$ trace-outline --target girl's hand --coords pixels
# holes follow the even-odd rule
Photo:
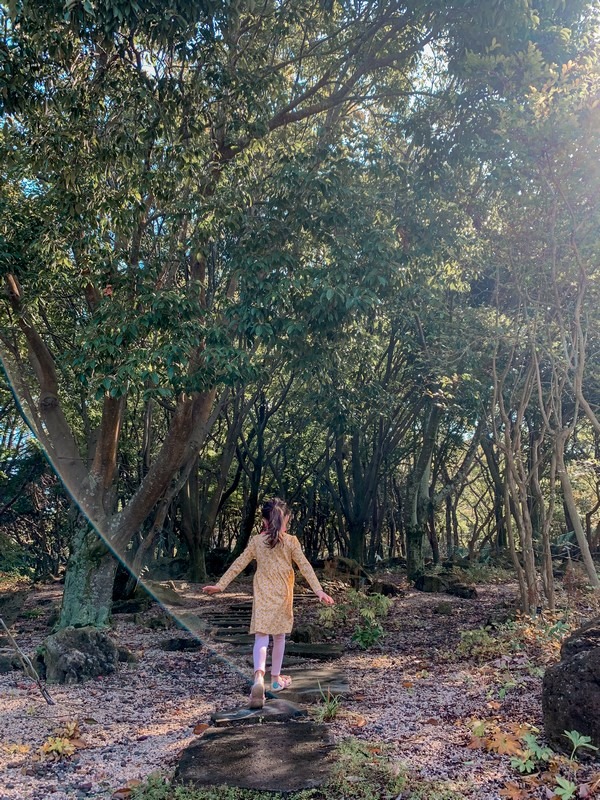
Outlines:
[[[202,592],[210,595],[214,594],[219,593],[223,590],[221,588],[215,585],[208,585],[204,587],[203,586]]]
[[[334,599],[323,591],[319,591],[317,594],[319,601],[325,604],[330,606],[335,604]]]

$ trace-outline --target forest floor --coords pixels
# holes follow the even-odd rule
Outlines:
[[[323,583],[339,604],[332,630],[325,629],[318,605],[303,598],[298,604],[296,623],[318,622],[326,638],[344,645],[344,656],[333,665],[346,673],[352,693],[332,709],[331,733],[337,743],[352,738],[407,777],[402,800],[489,800],[554,797],[558,774],[582,788],[569,796],[600,797],[600,762],[575,766],[562,757],[526,776],[520,773],[517,760],[526,761],[526,735],[531,733],[542,748],[541,685],[544,667],[558,660],[560,639],[582,621],[600,614],[598,599],[586,590],[582,579],[558,590],[559,614],[520,619],[517,611],[517,586],[508,582],[490,583],[491,573],[479,576],[476,600],[410,590],[401,574],[387,573],[382,576],[402,589],[381,621],[384,636],[365,650],[355,639],[364,639],[377,623],[360,616],[361,600],[340,580]],[[0,676],[0,800],[127,799],[138,780],[145,782],[151,774],[169,779],[181,751],[202,732],[212,713],[246,704],[247,688],[244,678],[252,672],[245,660],[216,659],[213,654],[225,652],[222,645],[209,642],[197,652],[169,652],[160,647],[167,638],[189,636],[157,603],[141,614],[114,616],[113,634],[118,643],[134,650],[138,663],[121,664],[116,674],[78,686],[48,686],[56,705],[47,705],[34,682],[15,671]],[[61,597],[61,584],[29,586],[25,603],[11,630],[24,651],[32,654],[49,632],[48,622]],[[218,599],[202,596],[199,585],[174,583],[185,597],[186,611],[201,614],[250,597],[251,584],[248,578],[239,581]],[[73,754],[43,753],[59,749],[66,739],[72,743]],[[0,592],[14,592],[16,583],[0,579]]]

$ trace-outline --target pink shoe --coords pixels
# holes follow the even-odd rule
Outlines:
[[[274,692],[278,692],[290,687],[292,683],[292,679],[290,676],[280,675],[274,677],[274,680],[272,676],[271,690]]]

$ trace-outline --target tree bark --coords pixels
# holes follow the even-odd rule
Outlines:
[[[424,572],[424,555],[423,546],[425,537],[427,533],[431,503],[429,491],[429,481],[431,470],[431,464],[436,437],[443,410],[437,405],[431,405],[424,423],[423,441],[419,455],[408,481],[406,501],[403,507],[405,518],[404,527],[406,532],[407,568],[409,580],[414,580]]]
[[[117,561],[98,535],[89,525],[86,519],[81,515],[73,540],[71,553],[67,567],[62,605],[57,630],[69,626],[80,627],[85,626],[106,627],[109,621],[112,602],[112,592],[117,565]]]
[[[556,450],[557,473],[561,486],[564,500],[570,515],[582,557],[591,586],[595,589],[600,588],[600,582],[590,550],[585,532],[578,511],[571,484],[564,460],[564,452],[567,436],[559,434],[556,438]]]

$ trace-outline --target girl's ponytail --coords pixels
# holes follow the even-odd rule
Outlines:
[[[284,501],[278,498],[274,498],[264,503],[262,509],[262,516],[266,523],[266,529],[265,534],[267,542],[272,549],[283,540],[283,531],[285,523],[285,517],[290,513]]]

